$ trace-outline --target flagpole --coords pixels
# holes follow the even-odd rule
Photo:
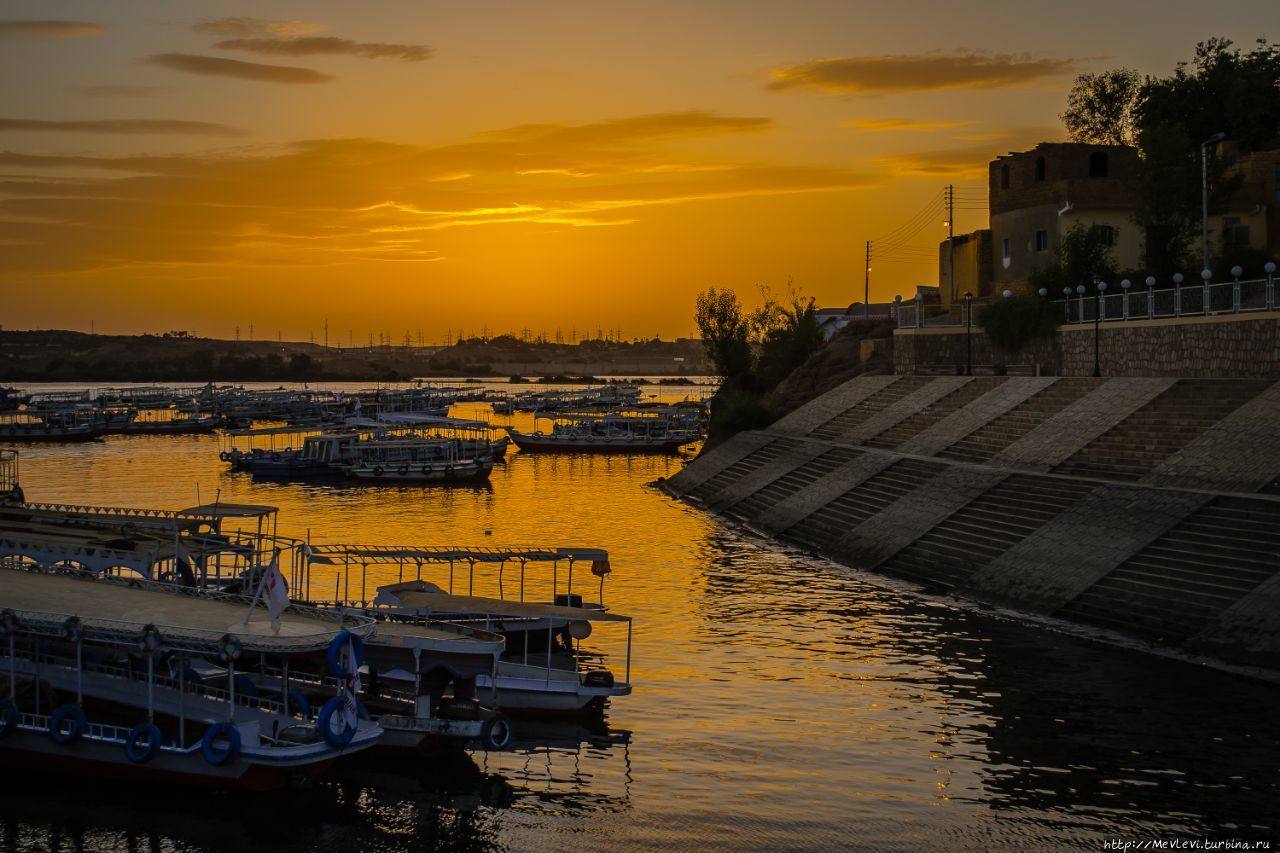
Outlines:
[[[262,571],[255,593],[241,626],[247,627],[252,614],[261,595],[267,576],[267,571]],[[277,549],[273,555],[273,565],[278,558],[279,549]]]

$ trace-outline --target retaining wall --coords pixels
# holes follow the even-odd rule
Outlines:
[[[1054,394],[1058,378],[969,378],[861,377],[844,384],[793,413],[770,429],[739,434],[696,460],[663,484],[668,493],[847,564],[908,578],[920,583],[1239,662],[1280,669],[1280,497],[1280,383],[1149,379],[1086,380],[1086,393]],[[948,448],[979,429],[989,442],[1019,451],[995,452],[982,463],[947,457]],[[1148,425],[1176,422],[1181,428],[1151,431]],[[822,426],[837,419],[843,429],[834,434]],[[921,401],[916,410],[902,405],[909,398]],[[1076,473],[1087,459],[1089,477]]]
[[[1099,358],[1103,376],[1126,376],[1267,378],[1280,376],[1280,311],[1150,320],[1110,321],[1102,324],[1099,333]],[[1038,342],[1018,353],[996,353],[980,328],[972,329],[973,365],[986,373],[993,364],[1035,369],[1046,375],[1092,376],[1094,366],[1094,329],[1093,325],[1063,325],[1054,340]],[[913,328],[896,329],[894,336],[895,373],[952,373],[965,363],[965,332],[955,327]]]

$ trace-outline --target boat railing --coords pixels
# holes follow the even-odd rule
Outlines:
[[[157,687],[166,688],[185,695],[207,698],[217,702],[230,703],[232,699],[232,691],[208,685],[202,682],[154,673],[148,678],[146,671],[136,671],[129,667],[83,660],[82,667],[85,672],[133,683],[145,684],[149,682]],[[255,708],[284,715],[284,702],[236,691],[234,699],[237,706],[251,709]],[[75,669],[75,660],[47,653],[27,654],[15,646],[14,657],[31,661],[40,665],[49,665]]]

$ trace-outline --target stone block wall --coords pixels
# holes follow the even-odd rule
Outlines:
[[[1280,311],[1251,314],[1104,323],[1100,328],[1098,352],[1103,376],[1209,378],[1280,378]],[[1091,376],[1094,368],[1094,326],[1062,326],[1054,339],[1036,342],[1019,353],[996,353],[980,329],[973,329],[972,341],[975,372],[989,372],[992,365],[1038,368],[1043,375]],[[965,363],[965,335],[963,329],[905,329],[894,332],[894,362],[896,374],[950,374]]]
[[[1234,389],[1259,388],[1247,402],[1199,389],[1194,396],[1172,394],[1181,383],[1161,377],[1070,380],[1011,377],[936,424],[949,441],[905,441],[893,449],[862,446],[856,430],[828,438],[813,438],[808,425],[865,402],[895,377],[857,377],[793,413],[773,428],[741,434],[699,458],[662,486],[670,494],[747,523],[760,534],[792,540],[833,560],[918,581],[1030,612],[1081,622],[1237,662],[1280,669],[1280,563],[1275,560],[1280,499],[1272,485],[1280,460],[1280,383],[1242,383]],[[1109,472],[1026,474],[1051,469],[1062,456],[1112,430],[1167,395],[1173,413],[1195,405],[1218,421],[1172,451],[1139,482],[1108,482]],[[941,377],[926,381],[898,379],[914,389],[903,396],[883,395],[870,419],[906,418],[905,400],[926,412],[957,379]],[[981,461],[939,454],[963,433],[1001,423],[989,436],[1006,447]],[[818,460],[839,455],[840,465],[816,466],[787,497],[759,495]],[[884,477],[891,471],[927,465],[930,475]],[[1002,420],[1018,399],[1029,406],[1018,421]],[[1052,394],[1066,382],[1089,386],[1083,393]],[[1140,429],[1126,438],[1145,448],[1154,438]],[[803,520],[817,515],[846,521],[805,526]]]

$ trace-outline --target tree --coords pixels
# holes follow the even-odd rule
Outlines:
[[[1073,289],[1080,284],[1090,285],[1095,276],[1105,280],[1114,278],[1117,271],[1108,231],[1096,223],[1088,225],[1077,223],[1063,234],[1054,259],[1051,263],[1032,272],[1029,281],[1032,290],[1047,289],[1052,296],[1058,296],[1066,286]]]
[[[775,300],[766,288],[761,290],[765,300],[762,307],[751,315],[749,322],[759,349],[757,368],[761,383],[766,388],[773,388],[823,345],[824,338],[817,320],[814,299],[804,297],[788,283],[788,300],[785,304]]]
[[[1086,73],[1076,78],[1068,97],[1068,107],[1060,117],[1073,141],[1095,144],[1120,145],[1135,145],[1137,140],[1137,117],[1143,80],[1136,70],[1120,68],[1098,74]]]
[[[727,287],[721,291],[713,287],[697,294],[695,317],[705,351],[719,374],[727,381],[745,378],[751,371],[753,364],[748,325],[735,292]]]

